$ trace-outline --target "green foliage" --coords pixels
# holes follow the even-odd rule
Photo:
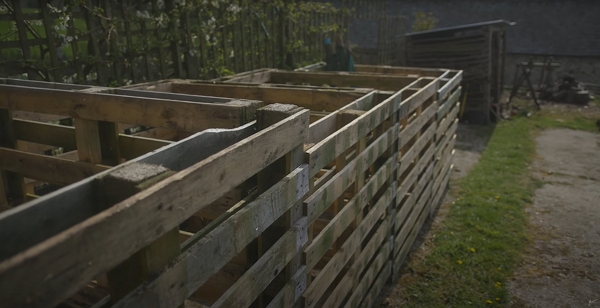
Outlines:
[[[414,15],[414,22],[412,26],[412,31],[415,32],[425,31],[434,29],[436,26],[438,21],[433,15],[431,12],[427,13],[423,12],[416,12]]]
[[[191,78],[190,65],[203,77],[218,77],[242,69],[241,58],[247,63],[243,66],[248,70],[266,66],[283,66],[285,62],[282,55],[291,54],[303,61],[317,61],[321,59],[322,37],[333,32],[343,32],[347,10],[336,10],[331,4],[277,0],[273,1],[249,0],[189,0],[178,3],[174,1],[150,1],[126,5],[122,2],[113,0],[105,2],[99,7],[89,7],[84,0],[65,1],[65,6],[41,8],[55,15],[49,34],[55,37],[61,54],[59,67],[66,76],[61,81],[123,85],[130,82],[133,75],[142,75],[144,79]],[[52,67],[47,46],[41,48],[30,47],[30,59],[24,59],[20,48],[2,49],[1,63],[4,68],[2,75],[10,75],[9,67],[15,70],[33,69],[45,75],[44,79],[55,81],[48,75],[56,68]],[[14,22],[0,22],[0,42],[18,41],[19,37]],[[46,33],[42,21],[26,21],[44,37]],[[177,58],[184,63],[184,70],[178,77],[175,62]],[[6,7],[0,5],[0,14],[13,15]],[[83,67],[84,76],[77,76],[75,67]],[[161,68],[166,65],[167,69],[164,77]],[[88,44],[89,37],[97,46]],[[90,18],[96,25],[87,24]],[[102,74],[105,80],[98,80]]]

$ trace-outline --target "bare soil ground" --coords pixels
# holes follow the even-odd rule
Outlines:
[[[527,209],[530,215],[532,242],[525,252],[524,260],[520,268],[515,271],[513,280],[508,284],[513,300],[511,307],[600,307],[600,134],[564,129],[544,130],[536,140],[536,146],[538,155],[532,167],[533,175],[546,183],[536,193],[533,205]]]

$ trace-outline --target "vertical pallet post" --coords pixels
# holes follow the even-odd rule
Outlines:
[[[111,298],[111,302],[115,303],[137,287],[149,277],[157,273],[166,265],[180,254],[179,228],[176,227],[149,245],[143,248],[115,268],[108,272],[107,276]],[[135,163],[116,170],[101,179],[105,192],[106,204],[109,206],[119,202],[147,188],[172,174],[170,170],[161,166],[141,163]],[[166,204],[163,206],[168,207],[173,205]]]
[[[85,162],[98,164],[102,162],[102,155],[100,142],[98,121],[89,120],[78,118],[74,118],[75,133],[76,139],[77,152],[79,160]]]
[[[23,175],[7,171],[0,170],[0,183],[3,187],[0,187],[0,193],[3,193],[3,197],[0,197],[0,206],[4,206],[8,207],[8,203],[9,199],[14,199],[22,201],[26,201],[26,194]],[[16,148],[16,139],[14,134],[12,112],[6,109],[0,109],[0,147],[4,147],[14,149]]]
[[[107,165],[111,166],[115,166],[121,163],[121,157],[119,144],[118,140],[119,136],[119,132],[118,123],[102,121],[98,121],[75,118],[74,121],[76,141],[77,152],[79,160],[90,163]],[[88,93],[104,92],[104,88],[92,88],[83,90],[79,92]]]
[[[303,163],[303,144],[300,145],[266,168],[258,174],[258,190],[260,194],[283,178]],[[295,105],[287,104],[271,104],[257,110],[257,129],[262,130],[292,115],[305,110]],[[283,225],[282,233],[276,235],[279,237],[288,230],[304,215],[302,199],[295,204],[285,215],[285,221],[281,221],[277,224]],[[302,267],[302,249],[290,262],[286,267],[285,276],[285,281],[292,280],[297,271]],[[259,305],[264,305],[261,302],[261,297],[259,297]],[[307,126],[305,134],[309,131]],[[297,297],[303,292],[298,292]],[[304,277],[296,277],[302,280]],[[304,288],[307,287],[304,280]]]

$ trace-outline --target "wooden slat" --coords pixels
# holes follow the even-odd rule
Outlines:
[[[399,136],[398,148],[402,148],[409,141],[414,137],[416,133],[422,129],[425,124],[437,113],[438,105],[436,101],[428,107],[411,123],[406,127],[400,131]]]
[[[50,182],[59,185],[68,185],[84,179],[108,169],[110,167],[73,161],[55,157],[28,153],[5,148],[0,148],[0,169],[9,171],[20,174],[33,179]]]
[[[403,157],[400,159],[400,163],[398,171],[398,176],[401,176],[407,169],[426,145],[433,140],[434,134],[436,130],[436,122],[435,124],[430,125],[428,129],[424,132],[410,149],[409,151],[405,153]]]
[[[189,248],[180,256],[174,264],[146,285],[140,287],[118,303],[115,307],[170,307],[179,305],[183,299],[188,297],[231,259],[243,250],[250,242],[290,208],[308,191],[308,180],[306,166],[296,170],[256,199],[248,204],[211,230],[205,236],[198,238],[194,244],[188,244]],[[157,290],[161,290],[162,297],[155,296]],[[178,286],[176,289],[171,288],[172,284]]]
[[[378,280],[386,280],[390,273],[387,271],[380,274],[381,270],[390,264],[389,256],[391,243],[387,241],[376,255],[369,267],[365,271],[365,273],[360,282],[356,290],[355,289],[345,306],[346,307],[358,307],[372,285]]]
[[[76,149],[75,134],[75,129],[72,127],[25,120],[17,119],[13,119],[13,124],[16,138],[24,141],[61,147],[68,149]]]
[[[129,160],[143,155],[158,149],[162,147],[174,143],[170,141],[161,140],[157,139],[134,136],[130,135],[120,134],[118,139],[120,151],[121,156],[126,159]]]
[[[381,256],[381,254],[376,255],[376,252],[381,249],[381,251],[387,251],[385,259],[389,259],[389,253],[391,249],[389,238],[389,230],[383,226],[380,226],[374,235],[368,242],[359,256],[342,279],[338,285],[337,284],[322,306],[327,307],[339,307],[353,287],[353,283],[359,279],[360,275],[368,265],[374,256]],[[306,308],[311,307],[307,305]]]
[[[425,206],[429,197],[431,189],[431,183],[425,190],[424,196],[428,198],[422,198],[409,218],[410,223],[405,223],[395,239],[393,256],[394,260],[394,274],[401,268],[402,264],[412,245],[424,221],[429,214],[429,212],[424,210],[419,211],[418,209]]]
[[[360,306],[365,308],[372,307],[378,296],[382,290],[386,282],[390,276],[393,268],[392,261],[388,261],[383,270],[379,274],[370,290]]]
[[[360,74],[336,73],[323,73],[293,72],[275,71],[271,73],[269,82],[283,84],[291,82],[292,83],[318,85],[316,86],[328,85],[338,87],[352,87],[373,88],[379,90],[384,90],[397,91],[405,87],[417,79],[414,77],[396,76]]]
[[[323,89],[282,88],[254,86],[243,86],[239,85],[202,83],[194,82],[192,83],[174,82],[172,86],[173,92],[178,93],[201,95],[209,95],[223,97],[230,97],[239,99],[258,100],[269,104],[276,103],[294,104],[311,110],[322,111],[334,111],[342,107],[363,96],[365,93]]]
[[[366,237],[382,216],[386,211],[392,199],[393,194],[387,193],[385,198],[381,198],[357,227],[347,240],[342,245],[336,254],[331,258],[327,264],[319,273],[309,286],[303,297],[305,297],[305,302],[312,301],[317,301],[323,293],[328,288],[345,266],[361,243]],[[381,225],[386,230],[389,225],[387,219]]]
[[[292,307],[300,298],[306,289],[307,285],[305,284],[307,283],[306,278],[308,273],[306,267],[307,266],[302,266],[290,280],[276,296],[272,299],[267,308],[281,308]]]
[[[10,288],[0,290],[0,301],[13,306],[24,301],[35,302],[42,301],[47,305],[53,305],[63,300],[92,278],[111,268],[135,252],[137,247],[143,247],[181,223],[196,212],[214,201],[221,195],[234,188],[266,166],[298,146],[308,131],[308,122],[309,112],[305,111],[297,114],[240,142],[224,151],[205,160],[179,173],[77,225],[73,228],[0,263],[0,275],[14,282]],[[258,158],[249,165],[248,157]],[[49,261],[53,264],[51,269],[46,266]],[[62,275],[52,276],[58,270]],[[123,238],[121,234],[128,234],[128,238]],[[80,247],[76,252],[71,247]],[[44,259],[33,257],[43,255]],[[36,290],[35,295],[29,292]],[[238,168],[242,164],[246,168]],[[63,258],[66,253],[69,257]]]
[[[458,113],[460,110],[460,103],[456,103],[452,109],[448,114],[448,115],[441,120],[438,124],[438,129],[436,133],[436,140],[438,141],[443,137],[450,126],[452,124],[453,124],[457,117]]]
[[[353,183],[356,176],[360,173],[366,171],[368,167],[372,165],[378,157],[384,153],[392,144],[397,138],[397,127],[396,125],[370,145],[354,160],[350,162],[329,181],[312,195],[306,199],[305,203],[308,217],[310,223],[314,222],[336,199],[340,197],[347,188]]]
[[[408,232],[408,231],[414,227],[414,221],[421,211],[431,194],[433,184],[431,181],[431,177],[433,169],[431,165],[430,167],[419,181],[415,189],[408,200],[403,205],[396,215],[396,220],[398,231],[395,237],[394,252],[394,257],[399,250],[400,250]],[[411,245],[412,243],[407,244]]]
[[[411,171],[408,176],[402,180],[397,192],[398,202],[400,202],[408,192],[409,190],[424,170],[426,170],[430,165],[434,164],[432,158],[434,154],[434,146],[430,144],[430,146],[423,156]]]
[[[271,282],[279,272],[285,269],[286,264],[299,252],[308,239],[307,226],[307,222],[306,218],[301,218],[291,230],[285,233],[283,237],[276,242],[238,281],[221,296],[218,301],[211,306],[216,308],[221,307],[248,307]]]
[[[368,203],[376,193],[388,179],[393,167],[394,162],[389,160],[389,163],[381,167],[369,180],[365,185],[344,207],[311,242],[305,249],[305,258],[307,267],[311,270],[314,266],[341,235],[344,230],[351,224],[357,215]]]
[[[415,67],[397,67],[391,66],[369,65],[362,65],[358,64],[354,66],[357,73],[376,73],[380,74],[403,75],[415,75],[421,77],[438,77],[448,70],[442,69],[421,68]]]
[[[427,85],[416,91],[417,92],[402,100],[400,107],[402,115],[409,114],[422,105],[426,101],[431,98],[435,95],[437,91],[439,86],[437,82],[430,82],[434,80],[427,79],[421,78],[417,81],[421,82],[425,82],[429,81]],[[402,92],[409,92],[406,89]],[[400,116],[401,118],[404,116]]]
[[[461,87],[460,87],[443,103],[445,104],[440,105],[438,112],[438,118],[440,118],[446,115],[446,114],[457,101],[460,96],[461,92]]]
[[[461,84],[463,77],[463,71],[457,71],[455,75],[443,86],[438,90],[438,95],[439,99],[445,99],[448,94],[449,93],[453,91],[453,89],[460,88],[459,85]]]
[[[385,120],[392,114],[394,106],[400,96],[400,92],[370,110],[358,118],[318,143],[307,151],[307,158],[310,166],[311,176],[313,176],[322,168],[346,151],[352,145],[359,141],[358,140],[366,135]]]
[[[53,114],[90,120],[132,124],[171,128],[183,131],[195,132],[210,128],[230,128],[237,127],[253,120],[253,112],[262,103],[250,101],[235,101],[223,104],[190,103],[181,101],[123,96],[118,96],[101,93],[83,93],[61,90],[40,89],[7,85],[0,85],[3,95],[0,95],[0,108]]]
[[[72,185],[68,190],[59,194],[45,197],[23,205],[8,213],[0,214],[0,241],[6,245],[0,245],[0,260],[6,259],[25,249],[53,236],[62,231],[96,214],[104,209],[96,195],[95,178],[89,178]],[[188,139],[172,145],[167,146],[154,153],[146,155],[124,165],[138,161],[145,163],[162,165],[172,170],[180,171],[193,165],[199,160],[204,159],[233,144],[251,135],[256,131],[254,125],[246,125],[246,126],[231,130],[211,130],[202,132]],[[39,232],[39,226],[44,225],[44,232]]]

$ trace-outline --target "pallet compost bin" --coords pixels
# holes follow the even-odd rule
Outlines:
[[[27,89],[5,83],[0,108],[6,113],[21,110],[81,118],[88,122],[128,123],[175,130],[170,139],[139,157],[132,155],[113,168],[106,167],[58,191],[0,213],[0,264],[0,306],[53,307],[61,303],[82,308],[105,302],[117,307],[178,307],[182,304],[203,307],[346,307],[371,306],[386,282],[394,280],[421,226],[443,197],[452,167],[462,71],[369,67],[370,71],[353,73],[289,72],[267,69],[248,72],[209,82],[168,80],[116,89],[89,90]],[[48,107],[34,105],[33,93],[41,95],[60,94]],[[99,137],[100,159],[113,157],[104,154],[108,143]],[[81,159],[69,163],[101,166],[102,160],[86,162]],[[93,141],[99,128],[83,137]],[[116,140],[129,138],[115,132]],[[220,110],[235,107],[227,115]],[[75,149],[80,148],[75,135]]]

